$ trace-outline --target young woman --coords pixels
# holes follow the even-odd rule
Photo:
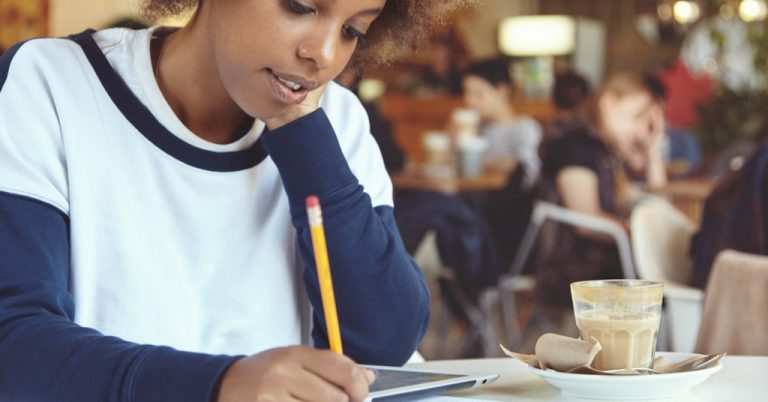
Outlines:
[[[87,32],[64,39],[38,39],[15,46],[0,60],[0,266],[0,399],[6,401],[130,401],[361,400],[373,375],[354,363],[403,364],[418,346],[428,323],[429,299],[421,273],[404,250],[392,216],[391,187],[361,105],[352,94],[330,81],[349,64],[386,61],[401,44],[420,38],[421,30],[467,1],[354,0],[147,0],[146,9],[155,16],[199,6],[186,28]],[[324,350],[327,341],[304,202],[308,195],[320,196],[346,357]]]
[[[595,128],[577,124],[546,148],[544,163],[544,176],[558,202],[567,208],[617,221],[623,225],[630,206],[633,191],[624,173],[624,166],[632,164],[642,169],[646,188],[653,189],[665,186],[667,180],[661,150],[664,128],[664,118],[660,101],[656,97],[650,82],[640,76],[629,74],[619,74],[609,79],[596,96],[594,106]],[[562,306],[570,305],[569,283],[580,280],[617,277],[621,272],[615,248],[611,241],[592,233],[561,228],[552,246],[544,254],[544,261],[537,269],[537,282],[541,290],[537,294],[547,302]]]

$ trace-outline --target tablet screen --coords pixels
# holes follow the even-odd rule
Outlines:
[[[392,370],[391,370],[376,368],[375,370],[377,375],[374,383],[369,387],[369,391],[371,392],[421,384],[464,377],[461,375],[457,375],[437,373]]]

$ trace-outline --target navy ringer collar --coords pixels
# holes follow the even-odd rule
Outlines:
[[[257,165],[267,157],[267,153],[263,146],[260,138],[248,149],[230,152],[215,152],[196,147],[180,139],[163,126],[144,104],[133,93],[122,78],[112,67],[92,36],[94,30],[87,31],[68,37],[81,47],[104,88],[116,106],[130,123],[146,138],[157,147],[173,157],[189,165],[205,170],[221,172],[230,172],[248,169]]]

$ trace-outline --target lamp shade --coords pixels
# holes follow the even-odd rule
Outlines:
[[[546,16],[524,16],[510,17],[501,21],[499,32],[499,45],[502,52],[507,55],[514,56],[539,56],[562,55],[573,52],[575,45],[576,23],[574,19],[568,16],[556,15],[548,15]]]

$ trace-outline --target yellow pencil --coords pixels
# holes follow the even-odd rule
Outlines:
[[[343,354],[342,344],[336,307],[326,243],[323,225],[322,214],[318,197],[311,196],[306,198],[306,206],[309,220],[311,237],[319,281],[321,297],[330,346],[333,351],[340,354]]]

